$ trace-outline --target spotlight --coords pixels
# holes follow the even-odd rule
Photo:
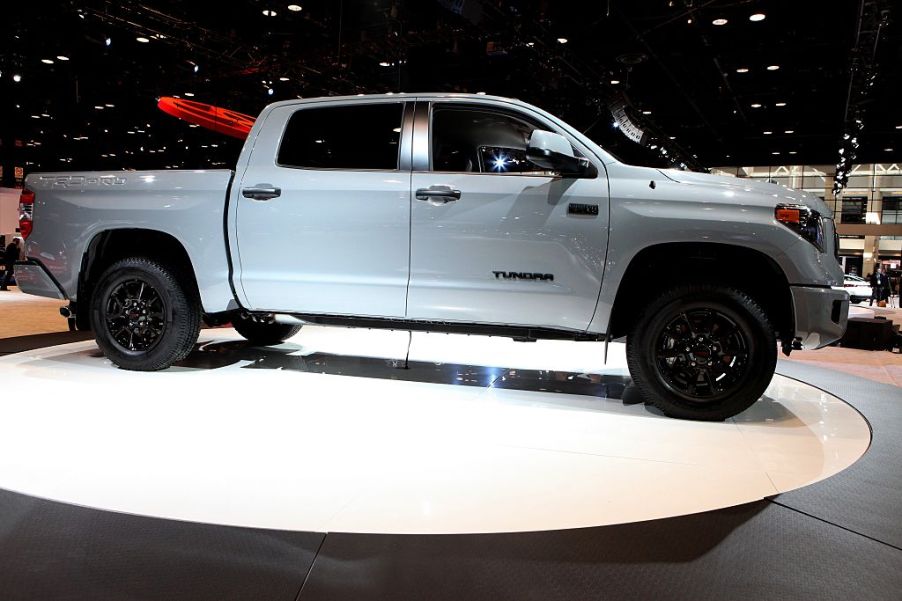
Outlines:
[[[776,104],[775,102],[775,107],[784,107],[788,104],[785,102],[777,102]]]
[[[69,61],[69,59],[67,56],[63,55],[58,55],[56,58],[61,61]]]
[[[780,69],[780,66],[778,65],[770,65],[765,68],[769,71],[775,71]]]
[[[111,38],[107,37],[106,39],[105,37],[105,46],[109,47],[110,46],[112,41]]]
[[[274,17],[277,15],[277,11],[267,9],[262,11],[262,15],[269,17]]]
[[[279,80],[285,82],[285,81],[289,81],[289,78],[287,77],[281,76],[283,77],[279,77]]]
[[[269,95],[273,95],[274,93],[274,92],[273,88],[268,88],[267,93]]]
[[[724,18],[719,18],[712,21],[712,24],[716,26],[722,26],[727,24],[728,20]]]
[[[621,82],[618,80],[614,79],[610,81],[611,86],[612,85],[617,85]]]
[[[136,36],[136,41],[140,43],[149,43],[149,38],[141,36],[137,37]]]
[[[21,81],[22,77],[20,74],[14,74],[12,78],[14,82],[18,82],[17,83]]]
[[[54,64],[54,61],[50,59],[41,59],[41,62],[45,64]]]
[[[763,106],[759,103],[753,103],[749,106],[751,106],[751,108],[760,108]]]
[[[559,38],[557,38],[557,42],[561,44],[565,44],[568,43],[569,40],[567,38],[561,37]]]
[[[750,15],[749,20],[754,22],[758,22],[763,21],[766,17],[767,16],[763,13],[757,13]]]
[[[741,68],[737,68],[736,71],[738,73],[747,73],[749,72],[749,68],[743,67],[739,67]]]
[[[196,95],[192,92],[186,92],[183,94],[187,97],[193,97]]]
[[[295,4],[291,4],[287,6],[288,10],[294,12],[300,12],[303,8],[299,5]]]
[[[199,71],[199,65],[195,64],[193,67],[193,71],[194,73],[198,73]]]

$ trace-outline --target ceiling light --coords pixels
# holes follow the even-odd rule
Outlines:
[[[893,150],[893,148],[889,147],[888,148],[884,148],[884,151],[888,152],[892,152]]]
[[[610,84],[614,85],[618,85],[620,82],[620,80],[617,80],[615,79],[610,81]]]
[[[379,64],[379,66],[385,67],[389,67],[390,65],[390,63],[386,61],[381,61]]]
[[[754,22],[758,22],[763,21],[766,17],[767,16],[763,13],[757,13],[750,15],[749,20]]]
[[[113,108],[114,106],[114,104],[110,103],[106,103],[105,106],[109,108]]]
[[[112,41],[111,38],[107,37],[106,39],[105,37],[105,46],[110,46]]]
[[[38,115],[31,115],[31,118],[38,119],[40,119],[40,116]]]
[[[262,11],[262,15],[270,17],[275,17],[277,13],[276,11],[267,9]]]
[[[763,134],[766,135],[770,135],[774,132],[770,131],[763,131]]]
[[[644,115],[651,115],[652,113],[652,111],[648,110],[643,110],[642,113]]]
[[[56,58],[61,61],[67,61],[70,59],[66,56],[62,55],[58,55]]]
[[[793,155],[797,154],[797,151],[789,151],[790,156],[791,155]]]
[[[739,67],[741,68],[737,68],[736,71],[738,73],[747,73],[749,72],[749,68],[743,67]]]
[[[50,59],[41,59],[41,62],[45,64],[54,64],[54,61]]]
[[[20,82],[22,78],[22,76],[18,74],[14,74],[12,78],[14,82]]]
[[[670,141],[671,140],[675,140],[676,138],[676,136],[669,136]]]
[[[771,65],[767,66],[767,68],[768,71],[775,71],[780,69],[780,66],[778,65]]]
[[[526,45],[528,47],[534,47],[535,43],[533,42],[527,42]]]
[[[785,102],[778,102],[774,104],[777,107],[784,107],[788,104]]]
[[[693,20],[691,17],[687,19],[687,24],[692,24]]]
[[[193,72],[196,73],[198,73],[199,69],[199,65],[195,64],[194,64],[193,68]]]
[[[561,37],[559,38],[557,38],[557,42],[561,43],[559,44],[564,44],[568,43],[569,40],[567,38]]]
[[[274,94],[274,90],[271,88],[270,87],[267,91],[268,96],[269,95],[273,95]]]
[[[298,12],[302,10],[302,6],[296,4],[292,4],[287,6],[288,10],[294,12]]]
[[[140,43],[147,43],[150,41],[147,37],[139,36],[140,37],[136,37],[136,41]]]
[[[102,105],[95,105],[94,108],[98,110],[103,110],[104,108],[104,106]]]
[[[716,26],[720,26],[728,24],[728,20],[724,18],[719,18],[712,21],[712,24]]]
[[[794,130],[785,130],[784,133],[787,134],[793,134],[794,132]]]
[[[781,153],[777,151],[775,151],[770,154],[774,155],[778,155]]]
[[[749,106],[751,106],[751,108],[760,108],[763,106],[759,103],[753,103]]]
[[[483,91],[479,91],[475,94],[480,95],[486,95],[486,92]]]
[[[183,94],[187,97],[193,97],[196,95],[192,92],[186,92]]]
[[[894,129],[902,129],[902,125],[898,125],[894,127],[896,128]]]
[[[289,81],[289,79],[290,78],[282,76],[284,77],[279,77],[279,80],[284,82],[285,81]]]

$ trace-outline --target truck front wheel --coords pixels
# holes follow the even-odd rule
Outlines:
[[[773,377],[777,355],[775,334],[764,312],[754,299],[736,289],[711,285],[684,285],[672,287],[647,305],[627,338],[627,360],[634,382],[646,400],[671,417],[700,420],[720,421],[736,415],[749,407],[761,397]]]
[[[164,369],[185,358],[191,351],[199,334],[201,318],[199,301],[176,271],[167,266],[145,258],[134,257],[120,260],[109,267],[102,275],[92,298],[92,323],[97,343],[108,359],[123,369],[139,371],[154,371]]]

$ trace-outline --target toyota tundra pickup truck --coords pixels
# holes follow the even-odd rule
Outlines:
[[[284,101],[267,106],[256,121],[233,170],[171,170],[29,174],[21,198],[21,232],[26,241],[26,260],[17,267],[18,284],[26,293],[69,300],[68,312],[81,329],[93,328],[98,346],[115,365],[128,370],[161,370],[187,357],[196,342],[201,324],[228,323],[253,344],[272,345],[290,338],[304,323],[498,335],[521,339],[626,340],[629,370],[644,399],[672,417],[719,421],[741,412],[761,397],[773,375],[778,349],[818,348],[842,337],[850,304],[839,267],[834,222],[824,201],[787,187],[713,175],[626,165],[557,117],[524,102],[492,96],[455,94],[391,94]]]

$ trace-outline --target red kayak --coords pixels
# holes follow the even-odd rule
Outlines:
[[[255,121],[255,117],[203,103],[171,97],[160,97],[158,104],[158,108],[171,115],[197,125],[226,135],[245,140]]]

